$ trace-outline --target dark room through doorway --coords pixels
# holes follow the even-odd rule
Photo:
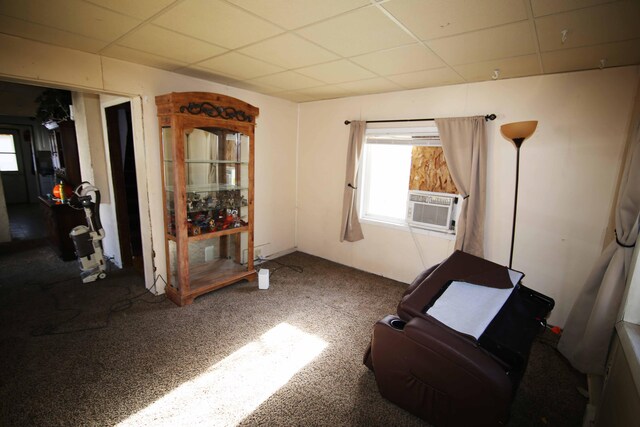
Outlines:
[[[121,258],[123,267],[134,267],[142,273],[143,269],[142,252],[142,243],[140,227],[140,217],[138,201],[137,178],[136,172],[130,101],[112,106],[106,107],[105,110],[113,189],[119,237]]]

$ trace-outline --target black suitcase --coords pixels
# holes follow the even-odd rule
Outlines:
[[[514,383],[514,391],[523,375],[526,368],[530,351],[533,341],[538,333],[546,327],[546,317],[551,311],[555,305],[554,300],[523,285],[519,284],[496,316],[478,340],[478,344],[506,364],[509,368],[509,374],[512,378]]]

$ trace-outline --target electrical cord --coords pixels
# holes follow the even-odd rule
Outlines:
[[[77,277],[75,276],[71,277],[73,278],[67,278],[48,283],[42,284],[39,285],[39,288],[44,291],[52,289],[55,286],[60,283],[66,282],[72,280],[73,280]],[[35,283],[31,282],[30,282],[26,284],[28,285],[32,285]]]
[[[263,261],[260,265],[262,265],[270,263],[274,263],[278,265],[278,267],[276,267],[270,270],[270,277],[274,274],[279,270],[286,268],[290,269],[298,273],[303,273],[304,271],[303,267],[297,266],[298,265],[286,264],[276,260],[260,260]]]
[[[411,235],[421,261],[423,268],[426,269],[427,267],[424,258],[422,250],[418,242],[414,233],[413,228],[408,222],[407,224]]]
[[[61,308],[59,298],[53,294],[51,296],[54,301],[54,309],[60,312],[74,311],[75,313],[69,318],[54,324],[46,324],[40,327],[34,328],[31,332],[31,336],[36,337],[52,335],[60,335],[90,331],[104,329],[108,327],[113,315],[131,308],[137,301],[149,304],[157,304],[165,302],[164,298],[158,301],[147,301],[143,299],[138,299],[149,293],[155,297],[156,295],[152,293],[152,289],[155,289],[158,279],[160,279],[167,285],[166,280],[160,275],[158,275],[150,288],[141,293],[132,297],[119,300],[110,305],[106,319],[99,326],[75,329],[63,331],[57,330],[62,326],[72,321],[80,316],[84,311],[80,309],[66,308]],[[48,284],[41,289],[51,289],[55,284],[63,282],[68,280],[62,280],[52,284]],[[114,288],[127,289],[127,296],[132,292],[129,287],[125,288],[121,286],[108,286]]]

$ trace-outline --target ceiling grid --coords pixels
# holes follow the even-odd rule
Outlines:
[[[384,0],[138,0],[0,0],[0,32],[10,35],[150,66],[301,102],[357,95],[544,74],[640,64],[640,2],[636,0]]]

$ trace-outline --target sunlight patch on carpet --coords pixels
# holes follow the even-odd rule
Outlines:
[[[295,374],[318,356],[328,345],[325,341],[286,323],[281,323],[264,334],[257,340],[249,343],[210,368],[202,374],[180,386],[142,410],[123,421],[117,426],[171,426],[182,425],[235,426],[290,380]]]

